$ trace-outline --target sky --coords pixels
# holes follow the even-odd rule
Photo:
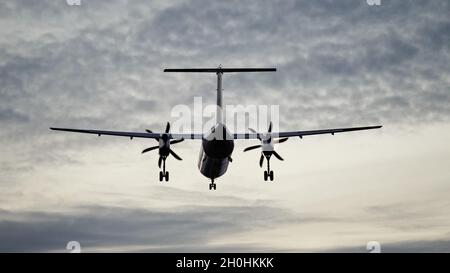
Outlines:
[[[446,0],[413,1],[405,0],[381,0],[381,6],[369,6],[365,0],[269,1],[213,1],[81,0],[81,6],[70,6],[63,0],[46,1],[14,0],[0,3],[0,252],[65,252],[68,241],[78,241],[85,252],[367,252],[366,243],[378,241],[383,252],[450,252],[450,56],[450,3]],[[271,160],[275,182],[264,182],[258,151],[243,153],[244,148],[259,141],[236,141],[232,162],[227,173],[217,180],[217,191],[209,191],[208,180],[196,169],[200,142],[187,140],[174,149],[184,160],[167,159],[171,182],[158,182],[157,153],[140,154],[142,150],[157,143],[153,140],[72,134],[50,131],[49,126],[130,131],[163,130],[167,121],[174,122],[171,110],[175,105],[193,106],[194,98],[201,96],[205,103],[215,103],[215,78],[211,75],[163,74],[163,68],[192,67],[216,67],[221,64],[225,67],[277,67],[277,73],[228,74],[224,76],[224,103],[232,105],[278,105],[280,110],[279,128],[286,131],[373,125],[384,125],[381,130],[290,139],[276,148],[286,161]]]

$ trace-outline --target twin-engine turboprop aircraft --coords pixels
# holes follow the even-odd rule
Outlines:
[[[120,136],[132,138],[151,138],[157,141],[158,145],[146,149],[141,152],[144,153],[158,149],[159,153],[158,165],[160,169],[162,164],[162,170],[159,174],[159,181],[169,181],[169,173],[165,167],[165,163],[168,156],[171,155],[180,161],[182,159],[172,150],[171,145],[179,143],[186,139],[201,140],[202,144],[198,165],[200,172],[211,181],[209,188],[216,190],[215,180],[223,175],[227,171],[228,165],[232,160],[231,156],[234,149],[234,140],[247,139],[257,139],[261,141],[260,145],[252,146],[245,149],[244,152],[255,149],[261,148],[261,154],[259,163],[262,168],[264,157],[267,161],[267,170],[264,171],[264,180],[274,180],[274,173],[270,169],[270,159],[272,155],[280,160],[284,160],[274,149],[274,144],[286,142],[290,137],[302,137],[311,135],[330,134],[373,129],[378,129],[383,126],[374,126],[303,131],[272,132],[272,122],[270,124],[267,132],[257,132],[251,129],[249,133],[230,133],[226,127],[223,121],[222,111],[223,107],[222,98],[222,77],[224,73],[251,72],[275,72],[276,68],[223,68],[219,66],[218,68],[166,69],[163,72],[186,72],[215,73],[217,76],[217,103],[216,124],[209,132],[205,133],[182,134],[170,132],[170,125],[168,122],[165,132],[153,132],[149,130],[145,132],[134,132],[112,131],[79,129],[57,128],[49,128],[52,130],[81,133],[94,134],[99,136],[103,135]]]

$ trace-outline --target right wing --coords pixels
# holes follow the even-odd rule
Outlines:
[[[298,137],[302,138],[304,136],[314,135],[329,134],[341,133],[346,132],[366,130],[377,129],[382,128],[382,126],[370,126],[366,127],[353,127],[347,128],[325,129],[320,130],[298,131],[276,132],[270,134],[275,138]],[[256,139],[260,136],[267,135],[264,133],[244,133],[242,134],[234,134],[234,139]]]

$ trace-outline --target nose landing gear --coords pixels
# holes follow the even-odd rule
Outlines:
[[[209,189],[212,190],[216,190],[216,184],[214,183],[214,179],[211,179],[211,183],[209,185]]]

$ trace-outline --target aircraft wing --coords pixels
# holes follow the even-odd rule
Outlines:
[[[98,130],[76,129],[66,128],[57,128],[51,127],[50,130],[69,132],[79,133],[92,134],[100,136],[102,135],[117,136],[133,138],[149,138],[156,139],[161,137],[164,133],[160,133],[138,132],[112,131]],[[169,133],[169,138],[174,139],[182,139],[180,138],[189,139],[202,139],[204,134],[173,134]]]
[[[356,131],[376,129],[382,128],[382,126],[370,126],[366,127],[353,127],[347,128],[325,129],[320,130],[298,131],[275,132],[271,132],[271,135],[278,138],[294,137],[298,137],[302,138],[304,136],[316,135],[327,134],[331,134],[333,135],[337,133],[349,132]],[[234,139],[256,139],[260,136],[263,136],[267,133],[246,133],[244,134],[234,134]]]
[[[133,138],[149,138],[156,139],[161,137],[164,133],[135,132],[116,131],[94,130],[81,129],[61,128],[56,128],[52,127],[51,130],[68,132],[81,133],[92,134],[100,136],[102,135],[117,136]],[[348,128],[326,129],[319,130],[301,131],[271,132],[271,136],[279,138],[292,137],[300,137],[313,135],[328,134],[332,134],[355,131],[367,130],[374,129],[378,129],[383,126],[370,126],[368,127],[354,127]],[[169,133],[169,138],[174,139],[203,139],[203,134],[184,134],[174,133],[176,134]],[[259,136],[264,136],[266,133],[242,133],[240,134],[233,134],[233,139],[258,139]]]

